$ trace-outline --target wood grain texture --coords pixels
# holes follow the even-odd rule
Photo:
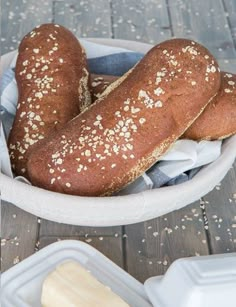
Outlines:
[[[231,32],[235,45],[236,47],[236,1],[234,0],[222,0],[222,2],[224,6],[226,16],[228,19],[229,28]]]
[[[99,0],[95,2],[90,0],[86,1],[79,1],[71,0],[69,1],[54,1],[53,11],[54,17],[54,22],[63,25],[68,28],[78,37],[111,37],[111,18],[109,1]],[[110,258],[114,261],[120,264],[123,260],[121,239],[116,238],[121,236],[121,227],[96,228],[92,227],[80,227],[56,223],[45,220],[42,219],[40,229],[39,238],[38,238],[40,246],[45,246],[45,242],[50,242],[44,239],[48,236],[53,237],[66,237],[71,238],[75,237],[86,241],[92,245],[94,244],[106,252],[106,241],[107,243],[107,250],[109,250],[110,240],[112,243],[112,248],[115,252],[110,251]],[[99,238],[105,238],[101,242]],[[111,235],[111,239],[107,238]]]
[[[123,268],[122,246],[121,237],[119,236],[116,237],[112,236],[90,236],[86,238],[78,236],[70,235],[72,236],[60,236],[62,237],[45,236],[41,237],[40,242],[38,245],[39,249],[40,249],[52,243],[56,242],[60,240],[79,240],[84,242],[92,246],[102,253],[118,265]]]
[[[1,263],[1,267],[2,271],[6,270],[29,256],[34,253],[38,232],[38,222],[36,217],[22,210],[11,204],[2,201],[1,206]]]
[[[143,0],[139,1],[131,0],[111,0],[113,28],[114,38],[119,38],[132,40],[145,42],[147,43],[156,44],[161,41],[165,40],[171,36],[170,24],[166,5],[165,0]]]
[[[64,236],[71,236],[75,235],[80,236],[114,236],[117,234],[121,235],[121,227],[117,226],[118,227],[89,227],[75,226],[64,224],[62,224],[42,219],[41,221],[40,228],[39,236],[59,236],[57,237]]]
[[[185,0],[168,0],[171,16],[173,30],[174,36],[188,38],[196,40],[206,46],[213,54],[218,59],[235,59],[236,53],[228,23],[224,12],[224,8],[221,0],[200,0],[196,1],[192,0],[191,1]]]
[[[219,68],[220,66],[221,71],[231,72],[232,73],[236,73],[236,59],[221,59],[223,60],[218,60]]]
[[[70,0],[66,1],[54,1],[54,22],[61,24],[68,28],[78,37],[111,37],[111,19],[110,6],[109,1],[103,0],[95,0],[97,1],[89,0],[80,1],[74,0]]]
[[[2,10],[1,19],[1,55],[15,49],[17,49],[20,42],[24,35],[30,31],[36,26],[40,24],[45,23],[52,22],[52,5],[53,1],[51,0],[40,1],[30,0],[6,0],[1,2],[1,12]]]
[[[204,209],[206,213],[207,223],[207,230],[210,242],[210,249],[211,253],[215,254],[219,253],[236,252],[236,162],[221,183],[211,192],[204,197]]]
[[[155,275],[161,275],[165,273],[167,269],[174,260],[183,257],[196,256],[209,254],[206,235],[202,215],[202,211],[200,207],[200,202],[195,202],[187,207],[153,220],[128,226],[125,227],[125,235],[127,235],[125,248],[126,250],[126,268],[129,273],[143,283],[148,278]]]

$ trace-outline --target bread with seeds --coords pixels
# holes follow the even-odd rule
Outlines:
[[[106,88],[112,83],[116,81],[119,77],[110,75],[103,75],[91,74],[91,87],[90,85],[91,90],[92,100],[95,101],[99,98]]]
[[[46,136],[51,132],[59,129],[67,122],[84,110],[91,102],[89,87],[89,74],[87,68],[87,62],[85,52],[76,38],[70,31],[59,25],[53,24],[44,24],[34,29],[24,37],[19,47],[19,53],[16,65],[16,78],[19,95],[16,114],[14,122],[9,138],[8,144],[11,161],[14,172],[18,175],[22,175],[27,177],[27,169],[26,165],[29,153],[33,150],[35,144]]]
[[[232,135],[236,133],[236,75],[230,74],[231,73],[221,72],[221,87],[217,95],[208,105],[203,112],[185,133],[182,137],[193,140],[212,140],[223,139]]]
[[[222,72],[221,75],[222,80],[220,89],[218,93],[205,109],[203,112],[185,132],[181,138],[185,138],[198,141],[203,140],[210,140],[223,139],[232,135],[236,133],[236,75],[230,74],[232,73]],[[119,77],[115,76],[105,75],[96,75],[91,74],[91,91],[93,99],[94,100],[98,99],[109,85],[117,80]]]
[[[88,196],[101,196],[110,195],[133,181],[154,164],[186,130],[201,113],[216,94],[220,86],[220,75],[218,66],[215,60],[208,50],[193,41],[182,39],[173,39],[164,42],[152,48],[142,60],[131,70],[106,89],[102,96],[87,110],[68,123],[58,132],[43,141],[38,149],[29,156],[28,169],[31,182],[35,185],[50,190],[63,193]]]

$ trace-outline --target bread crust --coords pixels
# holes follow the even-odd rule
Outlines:
[[[77,115],[92,103],[89,88],[89,74],[87,68],[86,54],[77,39],[70,31],[59,25],[53,24],[44,24],[34,29],[24,37],[19,47],[19,54],[17,60],[15,72],[19,95],[16,114],[15,118],[8,142],[9,152],[13,169],[16,174],[28,177],[26,166],[29,154],[34,148],[36,143],[41,140],[54,130],[58,130],[67,122]]]
[[[205,140],[218,140],[226,138],[232,135],[236,134],[236,75],[231,73],[225,72],[221,72],[221,86],[219,91],[212,101],[206,107],[203,112],[185,132],[181,138],[185,139],[184,138],[198,141]],[[116,81],[119,77],[115,76],[105,75],[91,75],[91,92],[94,100],[98,99],[103,93],[106,88],[112,83]]]
[[[223,139],[232,135],[236,133],[236,75],[222,71],[221,76],[221,86],[219,91],[217,95],[198,118],[184,134],[182,138],[190,139],[199,141],[202,140],[212,140]]]
[[[173,39],[162,43],[152,48],[142,60],[129,72],[106,89],[102,96],[87,110],[68,123],[60,132],[44,140],[37,152],[32,153],[28,162],[28,167],[30,178],[33,184],[49,190],[76,195],[94,196],[109,195],[117,191],[134,180],[154,164],[186,130],[201,113],[212,98],[216,95],[220,85],[220,75],[218,66],[215,60],[208,50],[193,41],[182,39]]]

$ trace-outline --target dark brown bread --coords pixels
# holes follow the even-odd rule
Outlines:
[[[183,39],[174,39],[162,43],[152,48],[144,58],[129,72],[106,89],[102,96],[87,110],[68,123],[61,131],[44,140],[38,150],[32,153],[28,162],[28,167],[30,178],[33,184],[54,191],[76,195],[97,196],[109,195],[133,181],[157,161],[184,132],[200,114],[206,106],[216,94],[220,86],[220,75],[218,65],[210,53],[202,46],[192,41]]]
[[[87,69],[87,62],[85,52],[74,35],[69,31],[63,27],[55,24],[45,24],[37,27],[24,37],[19,47],[19,53],[16,65],[16,78],[19,95],[17,110],[12,130],[10,134],[8,143],[10,156],[13,169],[17,175],[23,175],[27,177],[27,170],[26,165],[29,154],[37,142],[41,140],[51,132],[58,129],[64,124],[80,113],[85,108],[91,103],[91,99],[88,85],[89,81],[89,75]]]
[[[221,87],[217,95],[208,105],[203,112],[191,126],[184,134],[181,138],[185,138],[195,140],[211,140],[222,139],[234,134],[236,134],[236,75],[230,74],[231,73],[221,72]]]
[[[91,74],[91,87],[90,85],[91,90],[92,100],[93,102],[97,100],[108,86],[119,78],[120,77],[109,75],[103,75]]]
[[[229,73],[225,72],[221,72],[221,85],[220,89],[218,93],[214,98],[207,106],[202,113],[191,126],[187,129],[182,137],[193,140],[211,140],[222,139],[230,136],[236,133],[236,75]],[[98,99],[109,85],[117,80],[120,77],[108,75],[99,75],[91,74],[91,91],[93,99],[94,100]]]

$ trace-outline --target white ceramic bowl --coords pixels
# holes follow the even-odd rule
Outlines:
[[[176,186],[164,187],[135,194],[123,196],[101,197],[84,197],[67,195],[44,190],[12,179],[0,173],[0,186],[2,199],[19,207],[24,210],[42,218],[62,223],[85,226],[110,226],[131,224],[151,219],[181,208],[197,200],[213,189],[224,177],[232,165],[236,157],[236,135],[224,141],[223,143],[221,156],[214,162],[202,168],[194,178],[189,181]],[[116,46],[129,49],[135,51],[145,53],[153,46],[151,45],[129,41],[105,39],[90,39],[90,41],[111,46]],[[2,56],[1,67],[1,73],[7,68],[13,57],[14,53],[10,53]]]

